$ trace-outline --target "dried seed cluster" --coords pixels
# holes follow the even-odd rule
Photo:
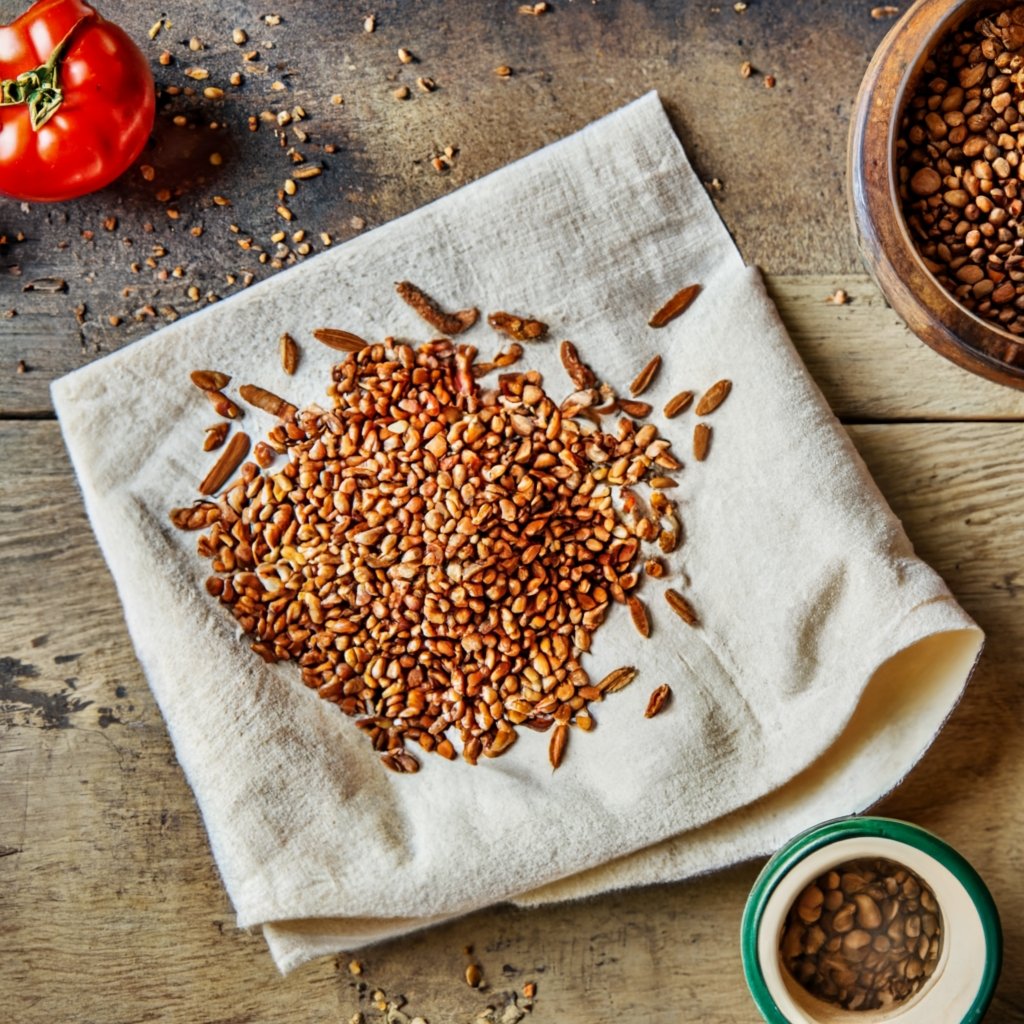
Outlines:
[[[942,941],[942,917],[933,893],[915,873],[891,860],[865,859],[842,864],[820,876],[803,891],[788,914],[780,945],[783,962],[790,974],[814,995],[852,1010],[869,1010],[896,1005],[916,993],[936,969]]]
[[[926,265],[944,287],[969,309],[1016,335],[1024,335],[1024,192],[1022,188],[1024,133],[1024,4],[983,17],[945,38],[924,66],[919,85],[906,107],[897,148],[899,184],[907,224]]]
[[[414,773],[420,765],[405,743],[454,758],[456,734],[467,762],[498,755],[513,745],[518,725],[553,731],[549,753],[553,767],[562,762],[571,724],[588,731],[595,724],[587,706],[633,681],[635,669],[619,669],[595,685],[579,662],[613,602],[626,603],[641,634],[651,631],[645,608],[634,598],[642,541],[673,552],[683,536],[676,505],[654,490],[646,511],[633,488],[656,474],[681,467],[654,426],[623,417],[607,432],[593,408],[604,388],[570,345],[562,350],[574,385],[587,385],[560,405],[547,395],[538,372],[502,374],[494,389],[477,385],[476,348],[442,339],[416,348],[392,342],[371,345],[349,332],[319,330],[316,338],[350,353],[333,371],[330,409],[312,407],[303,411],[261,388],[245,384],[242,397],[283,419],[220,499],[171,513],[176,526],[210,531],[199,539],[199,552],[213,563],[207,589],[229,607],[266,661],[296,660],[307,685],[354,717],[393,771]],[[212,473],[222,485],[249,439],[237,433]],[[206,372],[195,383],[207,391],[224,379]],[[430,317],[444,314],[405,288]],[[288,453],[287,463],[260,471],[268,459]],[[613,505],[614,486],[622,487],[623,515]]]

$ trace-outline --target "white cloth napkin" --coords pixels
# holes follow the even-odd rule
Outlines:
[[[91,521],[117,584],[131,636],[205,820],[214,854],[242,926],[261,925],[282,971],[318,954],[355,947],[500,901],[538,902],[688,876],[769,851],[814,820],[863,808],[895,785],[924,751],[963,689],[983,637],[914,550],[797,357],[756,272],[744,265],[691,168],[656,95],[650,94],[562,142],[55,382],[54,399]],[[336,325],[369,337],[431,335],[392,287],[410,278],[446,305],[525,312],[551,323],[556,341],[528,347],[525,364],[539,368],[556,396],[571,390],[557,361],[557,339],[570,336],[600,377],[624,387],[656,351],[665,361],[648,398],[658,411],[672,394],[729,377],[734,391],[714,416],[711,454],[701,465],[689,458],[693,415],[655,420],[686,463],[679,490],[687,535],[668,582],[692,595],[703,625],[687,628],[667,609],[657,580],[643,584],[656,632],[643,642],[616,605],[584,662],[594,679],[625,662],[640,667],[638,682],[594,708],[599,728],[573,735],[563,767],[551,773],[545,736],[526,731],[509,754],[475,767],[426,755],[417,776],[389,774],[351,720],[303,686],[293,665],[263,665],[203,584],[209,565],[195,553],[196,536],[172,529],[167,510],[191,502],[210,458],[198,450],[212,411],[187,380],[191,369],[215,368],[303,403],[321,400],[335,355],[310,339],[311,328]],[[661,331],[645,325],[652,310],[690,281],[704,286],[691,310]],[[278,365],[275,340],[284,330],[304,343],[300,372],[288,379]],[[642,715],[650,690],[664,681],[675,691],[671,708],[650,721]],[[483,323],[464,336],[487,355],[501,346]],[[262,413],[250,411],[245,424],[254,437],[273,425]]]

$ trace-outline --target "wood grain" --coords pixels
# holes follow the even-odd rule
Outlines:
[[[500,907],[363,953],[365,973],[356,979],[345,969],[349,958],[324,959],[280,980],[258,934],[238,932],[209,852],[202,824],[126,635],[114,587],[96,548],[54,423],[0,423],[0,544],[10,600],[0,627],[0,872],[6,947],[0,966],[5,1015],[20,1024],[166,1022],[222,1024],[345,1021],[358,1009],[368,1010],[374,988],[409,999],[407,1011],[436,1023],[468,1020],[533,979],[539,986],[532,1021],[565,1024],[619,1024],[622,1020],[755,1024],[757,1017],[742,982],[736,940],[742,906],[758,865],[744,865],[699,881],[603,896],[581,903],[530,911]],[[1007,960],[991,1020],[1006,1024],[1024,1021],[1024,890],[1018,884],[1021,843],[1019,781],[1024,771],[1024,482],[1024,424],[1014,423],[855,425],[850,433],[922,556],[936,567],[988,634],[988,647],[971,687],[930,753],[881,809],[935,830],[964,851],[984,876],[999,903],[1006,935]],[[463,982],[465,945],[472,945],[490,987],[477,993]]]

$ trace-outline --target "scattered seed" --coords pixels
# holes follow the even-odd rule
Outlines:
[[[562,363],[574,385],[580,390],[586,390],[593,389],[597,384],[597,377],[589,367],[580,359],[577,349],[571,341],[566,340],[561,343],[560,350],[560,355]]]
[[[661,355],[655,355],[646,365],[628,387],[632,396],[636,397],[645,392],[654,379],[661,365],[662,359]]]
[[[299,359],[299,348],[297,343],[293,337],[287,333],[283,333],[279,339],[279,350],[282,367],[285,373],[292,376],[296,371]]]
[[[656,312],[652,316],[649,321],[649,326],[656,328],[661,328],[683,313],[690,306],[701,290],[701,286],[697,284],[685,286],[671,298]]]
[[[313,331],[314,338],[328,347],[339,351],[352,352],[357,352],[368,347],[368,343],[360,337],[350,332],[332,328],[318,328]]]
[[[226,439],[230,427],[229,423],[221,422],[206,428],[203,446],[203,450],[208,452],[220,448]]]
[[[665,569],[663,564],[657,559],[648,559],[645,563],[644,568],[647,575],[653,578],[662,578],[665,574]]]
[[[710,414],[724,402],[732,387],[731,380],[723,379],[713,384],[701,398],[697,404],[695,411],[698,416],[705,416]]]
[[[228,385],[231,380],[230,376],[219,371],[211,370],[195,370],[190,373],[190,378],[193,384],[202,391],[219,391]]]
[[[875,20],[884,20],[898,15],[899,11],[898,7],[891,5],[883,5],[872,8],[871,13],[871,17]]]
[[[256,385],[246,384],[240,386],[238,390],[242,398],[250,404],[282,419],[292,419],[298,411],[295,406],[271,392]]]
[[[410,91],[407,85],[402,85],[393,90],[393,95],[396,100],[407,100],[410,95]]]
[[[754,69],[752,64],[749,60],[741,63],[740,72],[741,77],[745,79],[752,76]]]
[[[493,329],[518,341],[525,341],[529,342],[543,340],[547,334],[548,325],[538,320],[522,317],[500,311],[487,315],[487,322]]]
[[[364,33],[372,33],[375,31],[376,23],[375,15],[372,14],[365,17],[363,24]]]
[[[667,603],[680,618],[689,625],[694,626],[698,625],[698,618],[692,606],[684,596],[672,589],[668,589],[665,593]]]
[[[357,960],[351,960],[348,966],[350,974],[357,976],[361,975],[364,969],[362,963]]]
[[[244,29],[237,27],[232,30],[232,40],[235,44],[240,46],[244,44],[248,41],[248,36]]]
[[[671,694],[671,690],[668,684],[661,684],[652,693],[650,697],[644,713],[644,717],[649,719],[654,717],[663,709],[670,698]]]
[[[407,64],[412,63],[415,59],[413,54],[406,48],[402,46],[397,52],[399,61],[403,64]]]
[[[513,72],[512,68],[506,65],[501,65],[495,69],[495,74],[501,78],[508,78],[512,76]]]
[[[549,745],[549,760],[553,770],[557,769],[563,760],[568,740],[568,726],[564,724],[559,724],[554,728]]]
[[[699,423],[694,427],[693,442],[693,451],[695,459],[700,462],[704,461],[707,457],[709,449],[712,430],[710,426],[704,423]]]
[[[681,391],[666,403],[663,411],[666,418],[673,418],[686,410],[690,405],[694,397],[694,391]]]
[[[240,418],[242,415],[242,411],[234,401],[219,391],[211,389],[203,392],[217,413],[225,418],[232,419]]]
[[[846,305],[849,301],[848,293],[843,289],[839,288],[834,293],[827,297],[826,302],[836,305]]]
[[[650,478],[649,483],[652,488],[660,490],[669,489],[673,488],[677,486],[677,482],[674,478],[658,475]]]
[[[639,633],[646,638],[650,636],[651,632],[651,627],[649,617],[645,606],[641,600],[635,596],[631,596],[627,599],[627,603],[633,623]]]
[[[199,485],[199,493],[206,495],[216,494],[236,470],[249,453],[250,447],[250,437],[243,432],[237,432],[231,438],[220,457]]]
[[[637,668],[626,666],[614,670],[597,683],[596,687],[601,694],[608,695],[621,691],[635,679],[638,673]]]
[[[67,289],[67,284],[65,280],[57,277],[50,277],[46,278],[41,278],[30,281],[23,285],[22,292],[37,292],[51,294],[64,293]]]
[[[536,996],[537,987],[534,982],[529,982],[523,985],[522,992],[524,998],[532,999]]]
[[[764,81],[764,87],[767,89],[771,89],[775,88],[776,84],[776,79],[774,75],[769,74],[765,76]]]
[[[473,325],[479,317],[479,310],[474,307],[451,314],[446,314],[432,298],[409,281],[403,281],[396,284],[397,294],[425,321],[446,335],[455,336]]]

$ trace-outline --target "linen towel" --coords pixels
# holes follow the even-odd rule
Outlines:
[[[92,524],[116,582],[131,636],[196,799],[240,926],[261,925],[281,971],[319,954],[354,948],[501,901],[539,902],[690,876],[769,851],[814,820],[862,809],[894,786],[923,753],[962,691],[984,639],[936,574],[920,560],[794,351],[755,270],[746,268],[689,164],[653,92],[572,136],[427,206],[194,315],[58,381],[52,394]],[[322,400],[336,354],[309,338],[316,326],[341,327],[374,339],[390,334],[426,340],[432,333],[395,294],[393,282],[410,278],[448,307],[519,310],[551,323],[554,340],[528,346],[520,368],[537,368],[555,397],[572,390],[558,361],[558,339],[571,337],[600,378],[624,387],[656,352],[664,362],[648,394],[656,424],[685,463],[677,493],[687,534],[667,581],[646,580],[640,591],[654,614],[654,635],[641,641],[623,607],[615,605],[583,663],[593,679],[626,662],[640,668],[638,681],[594,708],[600,727],[574,736],[562,767],[551,773],[545,736],[524,730],[510,753],[475,767],[426,755],[418,775],[389,774],[351,720],[303,686],[294,664],[266,665],[253,654],[231,615],[203,589],[209,563],[195,554],[195,536],[172,528],[167,511],[192,501],[206,464],[198,445],[211,410],[187,380],[190,370],[210,367],[268,388],[300,406]],[[710,419],[715,433],[706,463],[690,459],[693,414],[666,421],[657,411],[679,390],[705,388],[722,377],[733,381],[732,395]],[[659,331],[646,323],[666,298],[693,281],[703,290],[688,312]],[[702,625],[691,629],[674,616],[659,593],[667,583],[693,595]],[[286,330],[304,347],[300,372],[286,378],[276,358],[276,338]],[[672,684],[673,703],[654,720],[642,716],[649,693],[663,681]],[[502,341],[482,323],[463,336],[487,357]],[[244,421],[255,441],[274,421],[253,410]]]

